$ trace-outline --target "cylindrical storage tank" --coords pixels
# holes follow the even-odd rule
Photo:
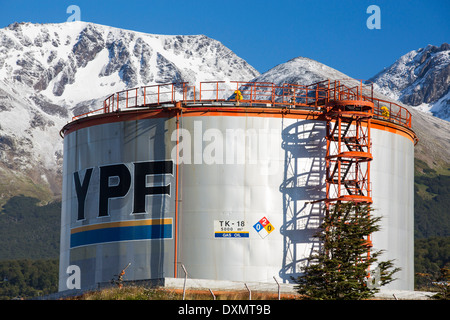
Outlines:
[[[273,277],[286,282],[299,275],[301,265],[320,244],[313,236],[324,214],[323,203],[313,201],[325,198],[326,121],[319,112],[265,108],[223,108],[211,105],[195,108],[160,108],[124,111],[88,117],[69,123],[64,129],[64,152],[60,274],[59,290],[68,290],[69,266],[79,266],[81,288],[91,288],[111,281],[130,263],[123,280],[140,280],[184,277],[183,264],[190,278],[252,282],[274,282]],[[371,176],[375,214],[383,215],[382,230],[373,237],[374,248],[387,250],[382,259],[395,259],[394,263],[403,269],[389,288],[413,290],[413,134],[410,130],[386,121],[372,120],[372,149]]]
[[[395,266],[402,269],[394,275],[395,281],[382,288],[414,291],[414,146],[417,138],[411,130],[385,121],[372,120],[372,153],[373,157],[370,170],[372,185],[374,215],[383,218],[380,222],[381,229],[372,236],[374,249],[384,250],[384,254],[380,256],[379,261],[392,260]]]

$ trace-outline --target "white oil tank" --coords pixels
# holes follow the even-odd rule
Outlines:
[[[79,266],[81,289],[93,288],[111,281],[128,264],[124,280],[142,280],[184,277],[183,265],[191,278],[253,282],[273,282],[273,276],[281,282],[292,282],[292,278],[299,275],[301,265],[319,245],[313,236],[323,215],[323,203],[315,202],[325,197],[326,122],[320,111],[278,108],[273,106],[245,107],[243,103],[217,102],[199,104],[184,101],[172,104],[102,113],[74,120],[63,128],[64,147],[60,272],[59,291],[67,290],[68,266]],[[395,265],[403,268],[389,288],[413,291],[413,188],[414,134],[410,128],[381,119],[373,119],[371,135],[373,160],[371,166],[374,214],[383,216],[381,231],[373,235],[374,248],[387,250],[382,259],[395,259]]]

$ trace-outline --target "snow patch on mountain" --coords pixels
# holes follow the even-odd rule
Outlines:
[[[339,71],[314,60],[304,57],[297,57],[284,63],[278,65],[261,75],[253,79],[252,81],[261,82],[272,82],[279,85],[285,83],[306,85],[321,81],[328,79],[351,79],[350,77]]]
[[[389,90],[382,90],[378,91],[379,87],[374,85],[373,96],[381,100],[392,101],[407,109],[412,115],[412,128],[419,138],[419,142],[415,147],[415,157],[427,163],[432,169],[440,166],[447,167],[450,156],[450,122],[441,119],[426,113],[418,111],[416,108],[398,101],[396,96]],[[255,78],[251,81],[272,82],[277,85],[282,85],[283,83],[302,84],[307,85],[328,79],[333,80],[339,80],[348,86],[358,86],[360,82],[339,71],[314,60],[303,57],[297,57],[275,67]],[[441,108],[448,110],[449,94],[446,95],[433,104],[433,108]],[[410,57],[402,57],[404,61],[408,61]],[[400,75],[398,81],[402,78]]]
[[[30,180],[32,184],[41,186],[46,185],[56,190],[60,189],[62,154],[62,141],[58,131],[76,114],[100,108],[104,99],[112,93],[126,89],[159,83],[186,82],[198,85],[199,81],[218,80],[228,80],[247,81],[260,74],[254,68],[218,41],[202,35],[154,35],[84,22],[77,21],[57,24],[14,23],[0,30],[0,177],[20,176],[23,181]],[[0,200],[11,195],[11,191],[0,188]]]
[[[448,121],[450,120],[450,100],[448,95],[450,91],[450,45],[445,43],[438,47],[429,44],[427,47],[411,51],[401,57],[389,67],[379,73],[369,80],[375,83],[375,88],[380,92],[393,99],[398,100],[406,104],[413,106],[418,110],[428,113]]]

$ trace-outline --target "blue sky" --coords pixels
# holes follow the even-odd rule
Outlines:
[[[340,0],[316,0],[240,1],[229,0],[187,1],[172,0],[160,1],[114,1],[81,0],[59,1],[42,1],[0,0],[0,29],[14,22],[57,23],[65,22],[71,15],[66,12],[69,5],[76,5],[80,8],[81,20],[126,29],[155,34],[203,34],[220,41],[262,73],[277,65],[299,56],[303,56],[316,60],[358,79],[367,79],[391,64],[399,57],[407,52],[431,44],[439,46],[444,42],[450,43],[450,0]],[[373,14],[365,12],[370,5],[377,5],[380,9],[381,29],[367,29],[366,21]]]

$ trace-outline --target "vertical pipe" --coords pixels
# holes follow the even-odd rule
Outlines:
[[[392,121],[391,116],[392,118],[392,105],[390,102],[389,107],[389,121]]]
[[[174,83],[172,83],[171,86],[171,102],[174,103],[175,99],[174,87]]]
[[[144,91],[143,93],[144,101],[144,107],[146,104],[146,86],[143,87]]]
[[[249,293],[249,300],[251,300],[251,291],[247,285],[248,284],[244,283]]]
[[[216,85],[216,101],[220,100],[219,99],[219,83],[217,80]]]
[[[277,284],[278,288],[278,300],[280,300],[280,285],[275,276],[273,276],[274,279]]]
[[[272,86],[271,101],[272,105],[274,104],[275,100],[275,94],[274,83],[272,83],[271,86]]]
[[[368,142],[368,151],[371,156],[372,156],[371,134],[371,120],[369,117],[367,127],[368,134],[367,132],[368,139],[367,144]],[[370,194],[370,198],[372,196],[371,192],[370,175],[370,165],[371,161],[368,161],[367,167],[368,175],[367,179],[368,189],[368,197]]]
[[[318,93],[318,85],[316,85],[316,89],[315,100],[315,107],[317,108]]]
[[[181,264],[182,267],[185,273],[184,283],[183,288],[183,300],[185,300],[186,283],[187,281],[187,272],[183,264]]]
[[[360,88],[359,93],[358,100],[361,100],[362,92],[362,80],[360,80]]]
[[[371,100],[373,103],[373,81],[371,84]]]
[[[341,166],[342,158],[340,157],[341,151],[342,153],[341,146],[342,139],[341,135],[342,133],[341,126],[341,118],[339,115],[337,120],[338,122],[338,152],[337,161],[338,167],[338,199],[341,195]]]
[[[337,99],[340,100],[341,100],[340,85],[340,80],[338,80],[338,94]]]
[[[176,150],[177,154],[176,159],[176,175],[175,180],[176,178],[175,187],[175,221],[174,242],[174,278],[177,278],[177,266],[178,260],[177,262],[178,248],[178,214],[179,196],[178,192],[179,188],[179,117],[181,110],[181,102],[179,102],[175,105],[178,107],[176,111],[176,127],[177,133]],[[184,265],[183,268],[184,270]]]
[[[330,80],[328,80],[328,87],[327,94],[326,103],[328,103],[330,99]]]
[[[327,177],[326,184],[326,199],[330,198],[330,172],[330,158],[329,160],[330,152],[330,143],[331,123],[329,119],[327,119],[326,128],[326,136],[327,134],[326,141],[326,145],[327,143],[326,150],[326,179]]]
[[[334,82],[334,100],[338,99],[337,98],[337,91],[338,89],[337,84],[338,86],[336,79]]]
[[[216,298],[212,290],[210,288],[209,290],[213,298],[213,300],[216,300]]]

